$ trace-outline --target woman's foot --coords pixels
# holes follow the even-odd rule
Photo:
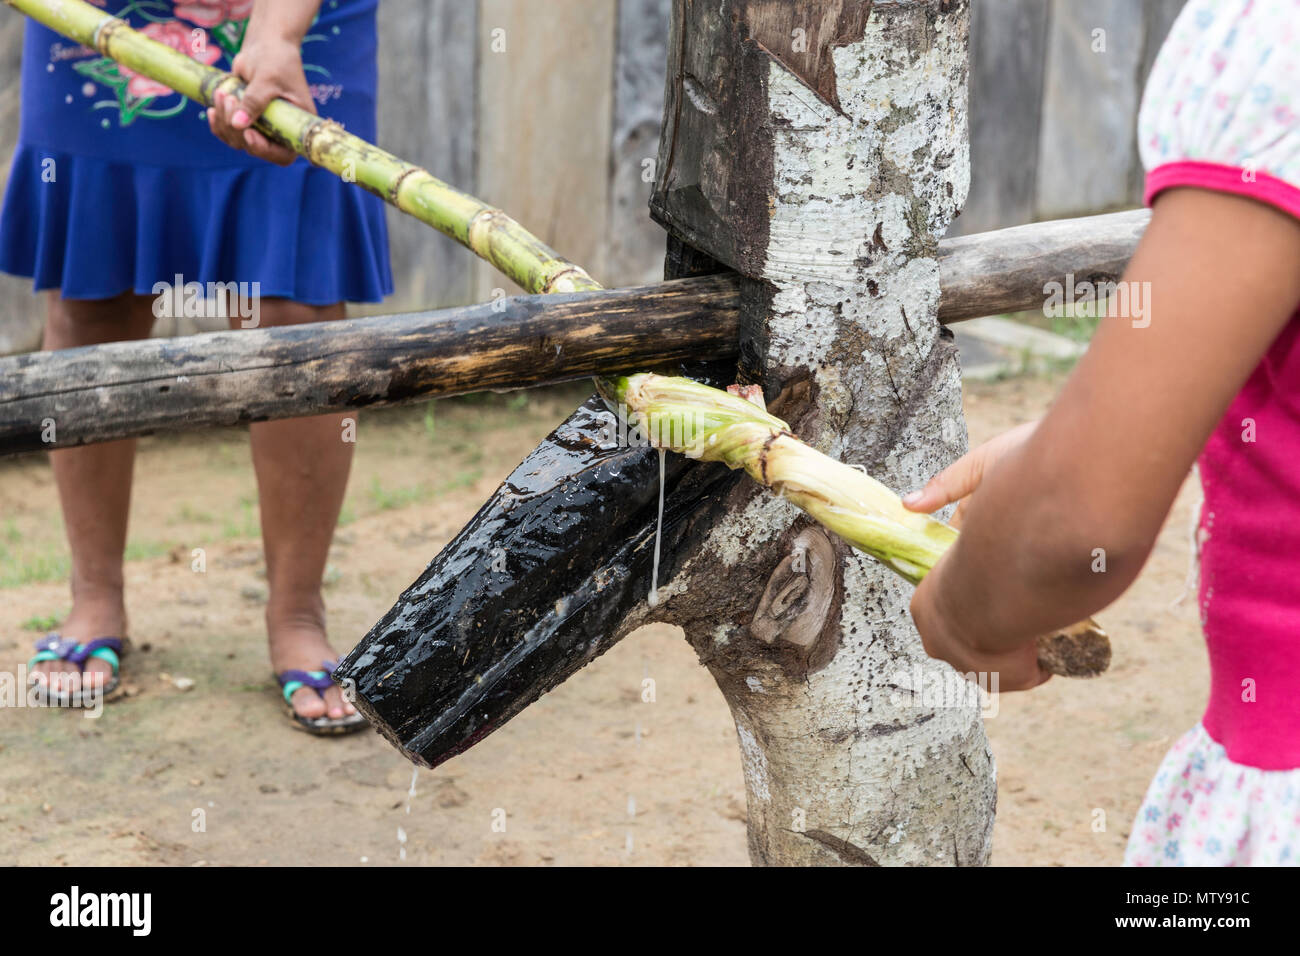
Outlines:
[[[61,638],[85,644],[103,637],[125,638],[127,631],[122,572],[136,442],[129,439],[51,451],[49,459],[61,501],[63,521],[70,547],[72,610],[60,629]],[[65,299],[56,291],[50,291],[42,348],[53,350],[148,338],[154,323],[154,297],[125,294],[109,299]],[[84,661],[84,671],[71,661],[44,661],[30,667],[29,675],[57,695],[75,693],[77,688],[104,686],[111,680],[112,668],[108,662],[94,656]]]
[[[58,633],[61,638],[86,643],[101,637],[124,637],[127,629],[126,613],[119,592],[116,596],[110,595],[79,598]],[[66,660],[43,661],[32,666],[29,672],[29,679],[41,684],[57,695],[78,694],[86,690],[95,691],[105,686],[112,677],[113,669],[109,662],[97,657],[90,657],[82,665]]]
[[[267,618],[271,664],[273,672],[279,674],[289,670],[320,671],[324,661],[334,661],[338,655],[328,643],[324,626],[322,605],[322,612],[275,613],[268,607]],[[335,720],[356,715],[356,709],[344,699],[340,688],[334,684],[321,692],[309,686],[299,687],[288,700],[296,715],[310,719],[323,718]]]

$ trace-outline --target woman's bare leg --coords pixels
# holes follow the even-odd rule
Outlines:
[[[123,565],[136,441],[124,440],[50,452],[51,463],[60,498],[71,555],[72,609],[60,628],[63,636],[85,642],[104,636],[125,637],[127,625],[123,588]],[[68,300],[52,292],[48,296],[43,349],[52,350],[148,337],[153,325],[152,298],[127,294],[106,300]],[[75,691],[82,679],[75,665],[56,661],[39,664],[34,670],[38,680],[47,678],[53,688]],[[106,662],[92,658],[85,663],[86,682],[94,684],[112,671]]]
[[[272,667],[277,673],[287,669],[318,670],[323,660],[337,656],[327,641],[325,609],[321,588],[330,545],[344,496],[352,458],[353,443],[345,439],[343,418],[356,415],[349,413],[255,423],[250,428],[253,460],[258,483],[261,520],[269,587],[266,615]],[[316,307],[281,299],[265,299],[260,302],[260,326],[280,326],[339,319],[345,315],[343,305]],[[294,710],[302,716],[339,718],[356,712],[335,686],[321,694],[305,686],[292,695]]]

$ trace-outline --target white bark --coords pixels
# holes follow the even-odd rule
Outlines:
[[[810,375],[811,400],[795,427],[803,438],[902,491],[919,485],[966,449],[959,369],[953,344],[940,334],[937,243],[966,196],[969,172],[966,115],[967,11],[964,4],[877,3],[861,39],[833,49],[840,112],[774,58],[769,71],[768,98],[774,153],[770,235],[761,276],[772,286],[765,375],[782,384]],[[829,588],[841,595],[838,611],[805,668],[764,651],[751,630],[752,614],[707,591],[739,587],[755,566],[766,569],[793,549],[799,513],[777,497],[747,486],[661,597],[671,603],[719,604],[718,616],[706,625],[699,610],[683,615],[689,637],[718,679],[736,720],[748,793],[750,856],[766,864],[982,864],[988,861],[995,797],[995,770],[975,698],[921,706],[906,691],[963,687],[952,669],[925,656],[907,610],[912,588],[862,554],[842,548],[825,581],[809,570],[808,592]],[[788,611],[787,651],[806,638],[808,621],[793,622],[813,601]],[[793,575],[787,560],[772,575]],[[781,629],[765,618],[763,634]]]

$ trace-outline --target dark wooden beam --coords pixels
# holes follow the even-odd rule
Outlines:
[[[0,359],[0,456],[170,431],[187,430],[421,400],[478,391],[516,389],[684,360],[728,358],[735,354],[738,288],[731,277],[704,278],[594,293],[521,296],[489,304],[433,312],[371,317],[336,322],[124,342]]]
[[[415,401],[479,391],[525,388],[678,361],[735,358],[738,336],[739,283],[734,274],[724,274],[609,291],[553,296],[521,296],[489,304],[433,312],[371,317],[331,323],[125,342],[0,359],[0,456],[137,436]],[[1045,283],[1064,280],[1066,273],[1094,283],[1118,279],[1149,218],[1146,210],[1027,225],[940,242],[941,323],[1041,307]]]

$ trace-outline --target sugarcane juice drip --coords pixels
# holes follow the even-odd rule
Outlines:
[[[417,793],[417,785],[419,766],[413,764],[411,781],[407,796],[405,806],[405,813],[409,816],[413,800]],[[397,828],[397,836],[399,847],[399,861],[405,861],[407,857],[406,847],[407,839],[407,833],[400,824]]]
[[[658,514],[655,539],[651,588],[647,600],[649,607],[653,608],[657,606],[659,601],[657,590],[658,573],[660,561],[664,506],[664,485],[665,449],[661,447],[658,450],[659,470],[659,485]]]

